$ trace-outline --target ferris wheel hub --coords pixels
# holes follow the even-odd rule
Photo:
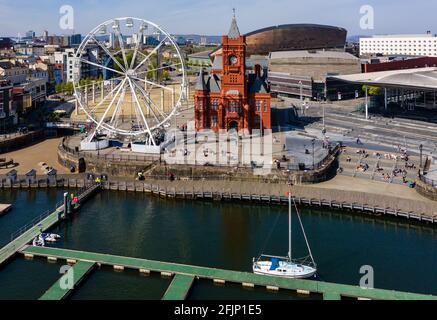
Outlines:
[[[138,76],[138,72],[137,74],[136,70],[132,69],[128,69],[130,70],[127,70],[126,75],[129,77],[136,77]]]

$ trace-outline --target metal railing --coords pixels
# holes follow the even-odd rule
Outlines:
[[[53,211],[49,210],[46,211],[42,214],[35,218],[30,222],[12,234],[11,235],[10,239],[12,241],[16,239],[32,228],[36,226],[42,222],[45,219],[55,212],[62,206],[64,205],[64,201],[63,200],[57,203],[56,204],[55,208]],[[76,195],[80,200],[87,196],[90,192],[94,191],[98,184],[94,183],[91,184],[80,189],[78,191]]]
[[[30,222],[12,234],[11,235],[10,240],[12,241],[16,239],[31,229],[39,224],[53,213],[61,206],[63,205],[63,201],[57,203],[54,211],[48,210],[46,211],[42,214],[36,217]]]
[[[117,161],[121,162],[124,161],[147,162],[158,161],[162,157],[158,156],[143,156],[139,155],[107,154],[95,154],[91,152],[76,151],[76,150],[69,147],[65,145],[65,137],[62,143],[59,147],[61,151],[65,151],[65,152],[77,157],[78,158],[93,159],[111,161]]]
[[[437,181],[432,179],[427,178],[425,175],[420,174],[419,177],[420,180],[426,184],[437,188]]]

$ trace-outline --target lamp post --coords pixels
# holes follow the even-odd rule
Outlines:
[[[419,148],[420,152],[420,167],[422,170],[423,166],[423,144],[420,144]]]
[[[325,106],[326,105],[322,104],[323,116],[323,128],[322,132],[325,137],[326,132],[325,117]]]
[[[315,168],[315,139],[312,139],[312,148],[313,164],[313,171]]]
[[[304,115],[304,111],[303,98],[303,85],[302,81],[299,81],[300,91],[300,102],[302,110],[302,115]]]
[[[368,88],[366,85],[365,92],[365,117],[367,121],[369,118],[369,111],[368,113],[369,105]]]

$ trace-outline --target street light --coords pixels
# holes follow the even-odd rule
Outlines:
[[[326,105],[322,104],[323,116],[323,128],[322,132],[324,136],[326,133],[325,117],[325,106]]]
[[[313,164],[313,171],[315,168],[315,139],[312,139],[312,148]]]
[[[423,144],[420,144],[419,148],[420,152],[420,168],[423,168]]]
[[[304,111],[303,98],[303,85],[302,81],[299,81],[300,91],[300,102],[302,110],[302,115],[304,115]]]

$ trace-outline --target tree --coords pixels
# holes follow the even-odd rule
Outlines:
[[[362,89],[365,93],[366,89],[368,90],[368,94],[371,95],[379,95],[381,92],[383,90],[379,87],[375,86],[371,86],[363,85]]]
[[[164,80],[170,80],[170,75],[168,70],[164,70],[161,75],[163,81]]]

